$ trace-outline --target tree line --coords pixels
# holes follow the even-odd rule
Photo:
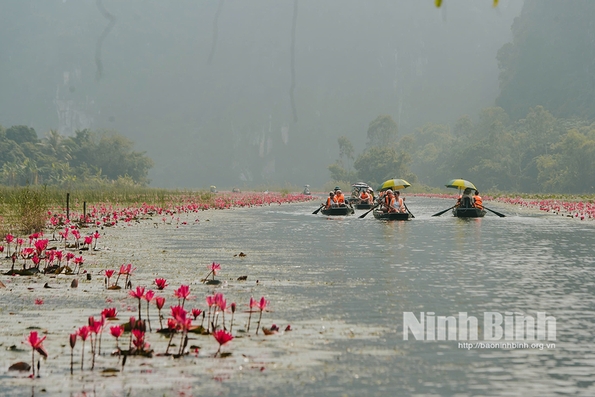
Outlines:
[[[528,192],[595,193],[595,124],[586,119],[574,118],[570,119],[556,118],[540,105],[530,109],[525,117],[513,122],[505,111],[500,106],[483,109],[475,122],[467,115],[460,118],[452,125],[427,123],[410,134],[399,136],[397,126],[390,116],[382,115],[370,123],[367,133],[368,141],[366,148],[356,158],[353,147],[346,137],[339,138],[339,159],[328,167],[333,180],[352,183],[360,180],[375,185],[389,178],[401,178],[431,186],[443,186],[449,179],[462,178],[473,181],[479,188],[511,192]]]
[[[54,130],[50,130],[41,140],[33,128],[21,125],[5,128],[0,125],[0,183],[10,186],[39,185],[50,185],[68,187],[73,185],[94,187],[116,182],[144,186],[149,183],[148,172],[154,162],[143,152],[134,151],[132,141],[115,131],[94,131],[87,129],[76,131],[74,136],[64,136]]]

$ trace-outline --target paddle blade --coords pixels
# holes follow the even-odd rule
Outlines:
[[[437,216],[439,216],[445,213],[455,207],[456,206],[453,206],[445,210],[440,212],[433,215],[432,216],[432,217]]]
[[[371,209],[365,213],[359,216],[358,218],[361,219],[365,218],[366,216],[376,208],[379,206],[377,205],[373,207],[371,208],[373,209]]]
[[[324,204],[322,205],[316,210],[311,214],[315,214],[313,215],[317,214],[324,206]]]
[[[499,216],[500,217],[505,217],[505,215],[496,211],[490,209],[484,206],[483,208]]]

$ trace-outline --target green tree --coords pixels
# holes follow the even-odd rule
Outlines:
[[[388,146],[380,147],[376,146],[366,149],[356,160],[354,166],[357,171],[359,179],[372,184],[379,184],[388,179],[395,178],[402,178],[407,180],[411,183],[417,180],[416,176],[412,174],[409,168],[411,161],[411,157],[405,148],[411,144],[410,138],[403,140],[403,147],[395,146]]]
[[[34,129],[23,125],[19,125],[17,126],[13,126],[5,130],[5,134],[6,138],[15,142],[18,144],[21,144],[26,142],[37,143],[38,139],[37,134]]]
[[[148,183],[148,171],[153,165],[153,161],[143,152],[132,151],[133,142],[115,131],[107,131],[95,132],[88,130],[75,131],[75,136],[67,139],[64,143],[68,151],[71,166],[77,169],[82,176],[88,178],[99,173],[111,180],[115,180],[120,177],[129,176],[137,183],[144,185]]]
[[[381,147],[396,144],[398,135],[398,128],[396,122],[388,115],[380,115],[370,123],[367,133],[368,143],[368,147],[375,147],[373,146]]]
[[[539,179],[545,190],[557,192],[590,193],[595,192],[595,124],[590,125],[592,126],[569,130],[553,148],[553,153],[540,156],[537,160],[539,172]]]
[[[449,171],[445,169],[444,165],[447,161],[451,151],[451,147],[455,141],[454,137],[449,126],[445,125],[428,123],[416,130],[412,137],[414,144],[413,159],[411,167],[417,176],[419,180],[429,185],[439,185],[443,184],[445,180],[449,178]]]

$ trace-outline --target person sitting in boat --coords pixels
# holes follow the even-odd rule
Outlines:
[[[370,194],[365,190],[363,190],[360,195],[359,198],[360,199],[360,203],[365,204],[370,204],[372,200],[372,198]]]
[[[339,189],[335,191],[335,195],[336,201],[339,206],[345,206],[345,198],[341,190]]]
[[[475,194],[473,198],[474,202],[474,207],[479,209],[483,209],[483,204],[481,196],[479,195],[479,191],[475,190]]]
[[[378,205],[380,205],[383,210],[384,210],[389,207],[388,206],[387,199],[388,201],[388,192],[391,191],[392,193],[392,189],[387,189],[389,190],[381,191],[380,191],[377,199]]]
[[[329,196],[327,199],[326,205],[326,209],[329,209],[337,206],[337,201],[336,199],[335,194],[332,190],[329,194]]]
[[[470,188],[466,188],[463,193],[459,198],[457,201],[456,207],[467,208],[473,208],[473,202],[472,189]]]
[[[398,212],[397,207],[398,209],[398,203],[392,190],[387,190],[384,197],[383,202],[383,206],[382,210],[383,212],[394,213]]]
[[[404,204],[404,198],[400,198],[400,193],[401,192],[398,191],[394,192],[394,202],[393,206],[395,210],[396,211],[391,211],[394,212],[405,213],[406,211]]]

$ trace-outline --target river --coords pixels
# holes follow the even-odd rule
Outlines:
[[[348,324],[355,333],[369,329],[373,338],[334,340],[324,347],[335,355],[295,389],[278,389],[278,395],[292,395],[299,389],[306,395],[498,395],[510,394],[548,395],[553,393],[595,395],[594,295],[595,227],[593,223],[487,203],[489,207],[509,216],[502,218],[490,213],[480,219],[457,219],[448,212],[438,217],[430,216],[452,205],[448,200],[412,197],[406,202],[415,218],[407,222],[385,222],[377,220],[370,213],[364,220],[358,217],[365,211],[357,211],[355,216],[331,218],[312,214],[313,204],[257,208],[231,212],[210,237],[188,234],[186,242],[176,240],[175,245],[192,250],[197,239],[215,255],[220,250],[246,251],[251,260],[250,273],[260,275],[275,291],[273,296],[286,301],[283,316],[296,321],[321,320]],[[419,321],[424,313],[459,318],[461,312],[478,319],[478,340],[441,340],[416,340],[410,330],[406,341],[403,337],[403,312],[410,312]],[[508,333],[500,339],[484,341],[484,331],[497,332],[497,327],[484,330],[485,313],[494,313],[490,323],[495,325],[499,315],[509,321],[520,315],[534,318],[536,339],[539,312],[548,318],[545,340],[514,340],[503,322],[500,328]],[[521,339],[531,336],[519,333]]]
[[[479,219],[456,219],[448,212],[438,217],[430,216],[454,204],[447,200],[411,196],[406,201],[415,218],[410,221],[381,222],[372,216],[329,217],[312,214],[318,202],[201,212],[184,223],[166,225],[154,220],[122,231],[120,247],[106,229],[104,240],[114,247],[98,252],[96,261],[113,267],[132,258],[136,267],[135,283],[149,285],[155,276],[168,278],[171,289],[188,282],[196,298],[192,305],[204,308],[204,295],[220,291],[240,306],[234,324],[235,340],[222,348],[232,356],[213,360],[216,344],[205,335],[191,339],[190,344],[200,345],[200,353],[177,361],[157,356],[147,362],[132,357],[124,372],[109,380],[91,371],[68,373],[70,351],[66,341],[72,326],[67,321],[80,324],[111,301],[127,304],[132,316],[136,307],[125,291],[105,291],[100,277],[84,286],[73,301],[68,279],[52,290],[36,288],[34,294],[48,294],[41,310],[31,308],[32,288],[16,278],[10,285],[15,294],[3,300],[6,310],[0,318],[5,327],[21,324],[11,334],[26,332],[22,328],[47,314],[62,321],[49,320],[48,351],[54,351],[52,368],[46,368],[34,389],[22,389],[22,382],[3,375],[8,395],[30,395],[45,390],[52,395],[113,395],[185,395],[354,396],[595,395],[595,348],[594,223],[486,202],[487,206],[508,216],[502,218],[490,213]],[[246,334],[246,304],[249,296],[270,300],[270,311],[263,313],[263,325],[279,324],[282,332],[289,323],[293,330],[269,336],[254,335],[256,316],[252,318],[252,330]],[[220,286],[209,286],[200,282],[212,260],[221,263]],[[149,340],[156,350],[163,350],[167,341],[150,334]],[[117,365],[113,357],[99,356],[97,368]],[[445,317],[452,333],[431,331]],[[5,365],[27,356],[17,352],[1,363]],[[520,318],[534,326],[516,330]],[[19,310],[23,317],[7,316],[6,312]],[[423,318],[426,332],[418,333]],[[69,299],[51,299],[61,293]],[[543,319],[545,331],[536,326]]]

